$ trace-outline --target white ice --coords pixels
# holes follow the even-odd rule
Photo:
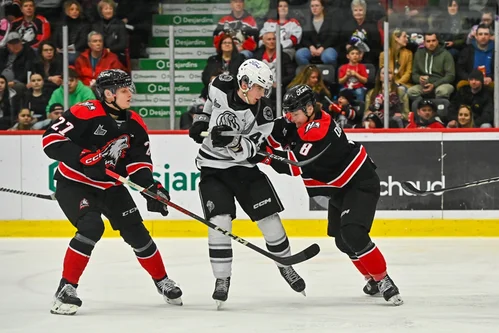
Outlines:
[[[100,241],[82,278],[78,289],[83,305],[75,316],[57,316],[49,313],[52,297],[60,278],[63,257],[68,243],[67,239],[0,239],[0,332],[76,332],[192,333],[257,332],[325,332],[329,333],[380,332],[426,332],[478,333],[499,332],[499,238],[379,238],[376,242],[386,257],[390,274],[400,289],[406,304],[399,307],[391,306],[379,297],[369,297],[362,293],[363,279],[346,257],[337,250],[332,239],[324,238],[315,239],[295,238],[290,241],[295,252],[316,241],[323,251],[316,257],[295,267],[307,283],[307,297],[292,291],[279,274],[274,263],[239,244],[234,244],[233,278],[228,301],[222,311],[216,311],[215,302],[211,299],[214,283],[208,258],[207,241],[203,239],[156,239],[171,278],[178,282],[183,290],[184,307],[175,307],[164,303],[146,272],[142,270],[129,247],[119,239],[104,239]],[[249,239],[263,248],[263,239]]]

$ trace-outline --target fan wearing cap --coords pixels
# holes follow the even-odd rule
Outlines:
[[[363,291],[369,295],[381,294],[385,300],[395,305],[403,304],[398,288],[387,272],[387,267],[383,254],[369,236],[380,195],[380,181],[376,171],[376,167],[361,144],[349,140],[338,124],[316,102],[313,90],[308,85],[297,85],[286,92],[282,105],[286,116],[275,120],[273,132],[267,141],[273,153],[294,161],[303,161],[320,155],[317,159],[301,168],[283,163],[278,160],[266,158],[263,162],[272,166],[277,172],[293,176],[301,176],[310,197],[319,196],[329,197],[327,235],[335,238],[335,243],[338,249],[349,257],[357,269],[367,281]]]
[[[436,111],[436,107],[434,103],[430,100],[423,99],[418,102],[417,111],[416,116],[412,111],[409,115],[409,123],[407,128],[433,128],[437,129],[441,128],[445,128],[444,124],[437,115]]]
[[[106,175],[106,169],[110,169],[124,177],[130,177],[133,182],[147,188],[157,195],[169,200],[169,193],[159,182],[153,179],[150,141],[145,124],[139,115],[129,109],[132,96],[136,89],[129,75],[121,70],[105,70],[98,76],[95,86],[98,100],[90,100],[72,106],[60,116],[43,135],[42,143],[43,149],[47,156],[60,162],[53,178],[57,181],[56,198],[61,208],[69,220],[77,229],[75,237],[71,239],[64,259],[62,275],[50,313],[68,315],[75,314],[82,303],[76,292],[79,280],[89,261],[93,249],[104,233],[104,225],[101,215],[105,215],[110,221],[112,228],[119,231],[121,236],[131,247],[140,264],[150,275],[158,292],[163,296],[167,303],[182,306],[182,292],[168,276],[159,250],[144,226],[142,218],[133,199],[126,188]],[[168,215],[167,207],[157,200],[146,197],[148,211],[160,213],[164,216]],[[109,285],[115,285],[117,281],[108,281]]]

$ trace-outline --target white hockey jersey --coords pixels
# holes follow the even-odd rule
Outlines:
[[[213,147],[212,143],[211,134],[204,139],[196,158],[196,164],[198,168],[207,167],[218,169],[226,169],[235,166],[253,167],[255,164],[248,162],[247,159],[255,156],[259,149],[259,147],[271,133],[273,128],[274,112],[270,102],[267,98],[262,98],[256,105],[250,105],[244,102],[237,94],[237,86],[233,77],[227,74],[222,74],[213,80],[209,87],[208,98],[203,109],[203,113],[207,114],[210,118],[208,132],[216,125],[227,125],[236,131],[240,131],[251,126],[256,116],[256,121],[249,134],[242,136],[240,142],[242,149],[236,153],[231,148],[223,147]]]

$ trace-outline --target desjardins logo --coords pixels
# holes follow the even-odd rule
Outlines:
[[[197,191],[197,186],[199,181],[200,173],[198,172],[192,172],[188,173],[180,172],[173,172],[175,173],[169,172],[170,166],[167,162],[163,167],[164,168],[162,172],[153,172],[154,179],[160,181],[163,185],[168,191]],[[56,182],[53,177],[58,165],[58,162],[54,162],[48,166],[49,189],[52,191],[56,191]]]

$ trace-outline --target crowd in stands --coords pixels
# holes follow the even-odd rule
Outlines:
[[[281,93],[298,83],[306,83],[315,91],[319,102],[345,128],[383,127],[385,115],[392,128],[421,127],[492,127],[494,123],[494,33],[497,11],[496,1],[490,0],[227,0],[231,9],[218,23],[213,33],[216,54],[208,58],[201,77],[204,87],[200,97],[206,98],[208,85],[215,76],[224,73],[235,75],[240,64],[249,57],[265,61],[275,73],[277,64],[277,38],[281,48]],[[31,128],[43,128],[63,103],[62,25],[68,26],[69,77],[70,105],[94,97],[92,87],[98,74],[104,69],[119,68],[130,71],[130,58],[146,57],[145,48],[151,32],[153,11],[158,7],[158,0],[3,0],[0,5],[0,130],[25,128],[25,117],[30,118]],[[384,108],[384,57],[388,57],[389,109]],[[390,23],[388,56],[383,51],[383,23],[387,18]],[[182,118],[182,128],[188,128],[193,111],[200,108],[198,102]],[[274,101],[277,96],[277,82],[270,97]]]
[[[281,52],[282,94],[297,83],[305,83],[312,87],[323,106],[342,126],[352,128],[383,128],[384,118],[384,82],[383,21],[388,20],[390,24],[389,39],[388,69],[390,86],[388,107],[389,126],[393,128],[450,127],[492,127],[494,122],[494,34],[497,5],[495,1],[485,0],[235,0],[228,0],[232,11],[221,18],[214,32],[214,45],[218,53],[210,57],[203,73],[204,89],[200,97],[206,98],[208,83],[217,75],[224,73],[236,74],[239,64],[247,58],[255,58],[266,62],[276,73],[276,38],[280,38]],[[188,128],[187,113],[183,122]],[[275,88],[270,98],[276,99]],[[276,37],[277,24],[280,32]]]
[[[69,62],[68,77],[69,105],[96,98],[92,89],[96,78],[104,70],[114,68],[130,71],[130,58],[148,57],[145,51],[152,26],[152,17],[158,6],[159,0],[140,1],[132,0],[5,0],[0,3],[0,130],[45,129],[55,119],[60,116],[64,103],[62,50],[63,46],[63,38],[62,25],[68,25],[68,54]]]

